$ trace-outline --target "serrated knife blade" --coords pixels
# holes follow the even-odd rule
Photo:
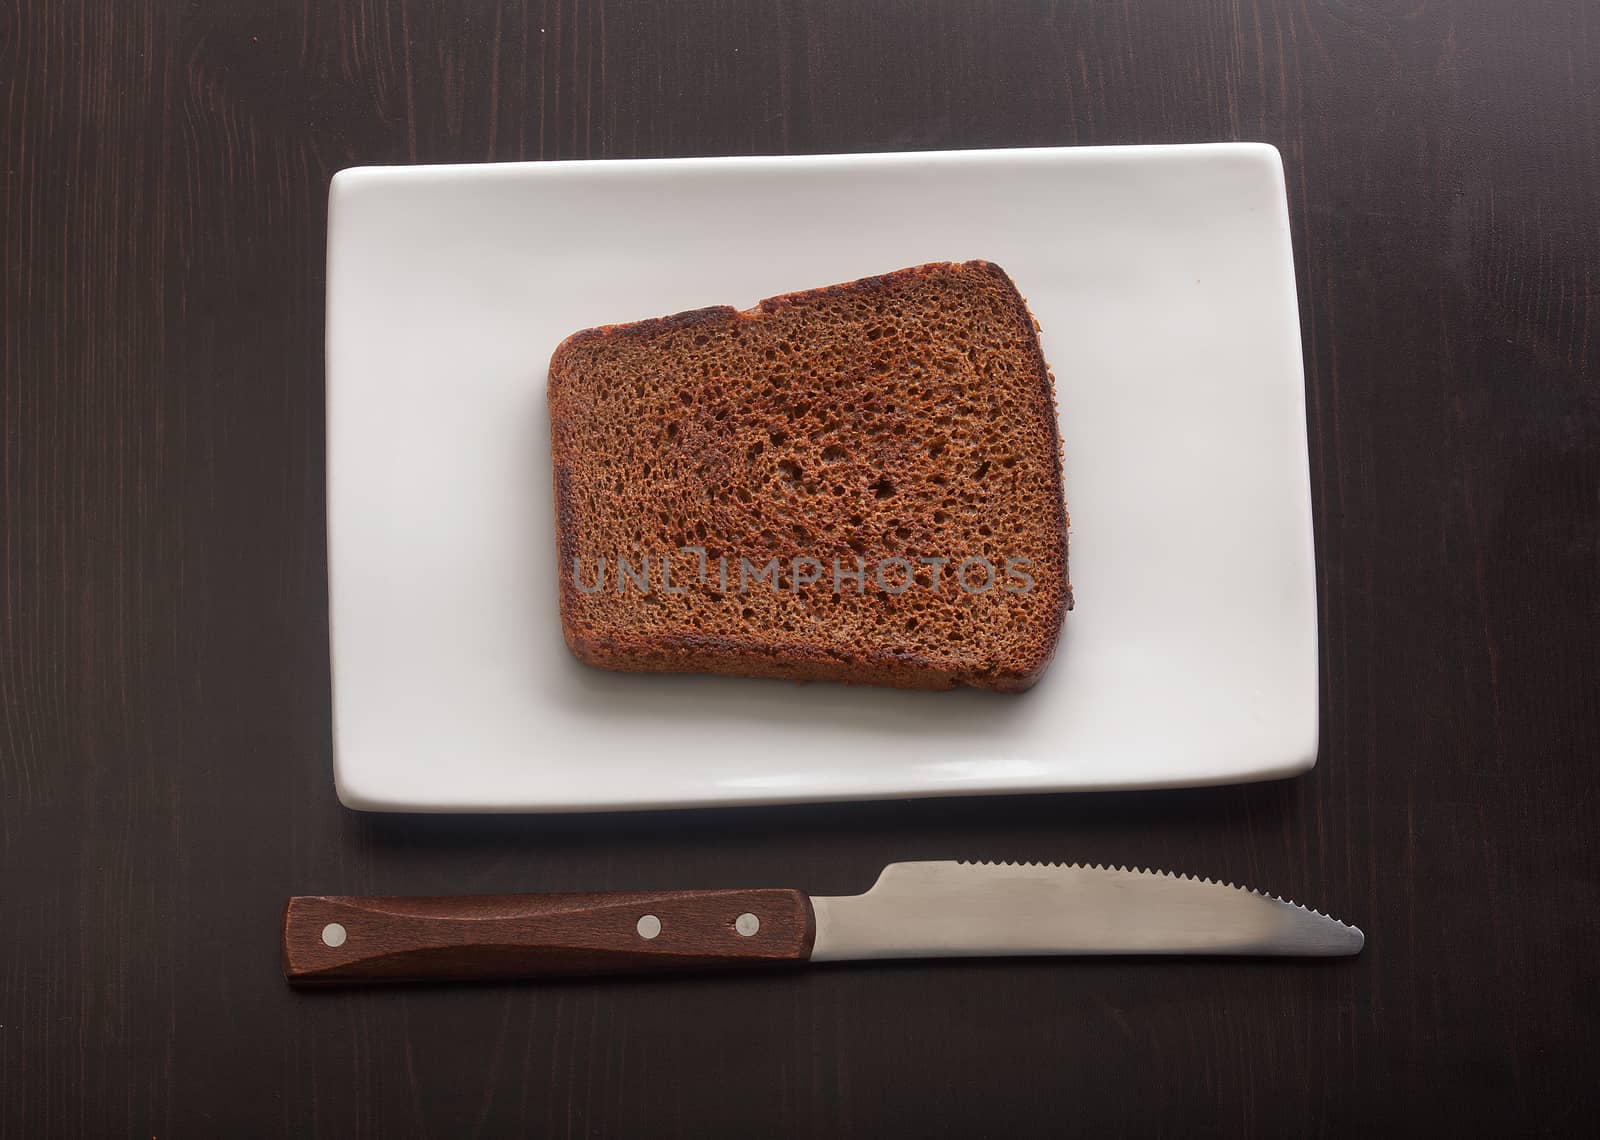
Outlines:
[[[1225,883],[1148,870],[1098,866],[940,861],[894,863],[885,867],[871,890],[856,896],[813,897],[817,930],[811,960],[1029,955],[1231,955],[1342,956],[1357,954],[1365,943],[1362,930],[1289,901]]]
[[[890,863],[863,895],[821,898],[796,889],[685,890],[447,897],[306,896],[289,899],[282,917],[283,974],[295,984],[498,978],[720,968],[872,959],[1031,955],[1243,955],[1338,956],[1359,953],[1365,939],[1359,929],[1287,901],[1223,883],[1146,870],[1098,866],[943,862]]]

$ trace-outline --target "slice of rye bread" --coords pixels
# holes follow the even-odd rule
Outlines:
[[[1033,686],[1053,657],[1071,595],[1067,572],[1067,526],[1053,385],[1027,305],[1004,270],[986,261],[933,264],[766,300],[745,313],[724,306],[574,333],[553,354],[549,376],[562,624],[569,649],[587,664],[621,671],[688,672],[945,689],[961,685],[1016,693]]]

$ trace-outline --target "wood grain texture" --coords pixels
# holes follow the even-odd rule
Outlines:
[[[815,936],[815,919],[808,896],[792,889],[759,889],[416,897],[294,897],[284,907],[281,948],[284,977],[295,984],[403,981],[454,981],[699,970],[790,964],[808,961]],[[756,919],[749,933],[737,929],[743,915]],[[647,918],[656,925],[648,935],[639,928]]]
[[[1593,1077],[1600,1033],[1600,834],[1594,825],[1600,733],[1600,239],[1600,20],[1589,0],[1087,2],[772,3],[593,0],[10,0],[0,23],[0,1138],[138,1136],[922,1136],[1135,1135],[1594,1134],[1600,1127]],[[327,179],[350,163],[1231,140],[1272,141],[1285,155],[1305,339],[1323,643],[1323,760],[1292,783],[1150,794],[872,804],[568,819],[358,817],[338,807],[331,788],[323,491],[322,267]],[[1247,882],[1314,902],[1369,932],[1364,955],[1346,964],[932,963],[741,976],[296,994],[282,984],[276,948],[281,899],[303,893],[398,894],[792,885],[825,895],[862,890],[887,860],[957,857],[1141,862]]]

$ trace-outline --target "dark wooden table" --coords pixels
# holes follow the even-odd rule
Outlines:
[[[3,430],[0,672],[0,1137],[830,1136],[1597,1134],[1600,905],[1600,373],[1600,14],[1587,0],[1249,3],[517,3],[513,0],[16,0],[0,7]],[[1321,600],[1324,734],[1319,768],[1295,782],[1197,791],[558,818],[366,817],[340,808],[331,789],[323,489],[323,262],[327,181],[346,164],[1219,140],[1269,140],[1286,159],[1304,331]],[[1353,963],[1053,962],[842,968],[794,975],[296,994],[277,975],[277,913],[287,894],[793,885],[833,894],[862,887],[885,860],[952,855],[1151,863],[1266,885],[1363,924],[1367,951]]]

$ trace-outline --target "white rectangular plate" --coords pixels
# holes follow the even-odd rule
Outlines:
[[[1205,784],[1291,775],[1315,763],[1318,733],[1316,610],[1301,350],[1283,175],[1277,151],[1261,144],[352,169],[335,176],[330,199],[327,336],[329,543],[337,788],[344,804],[365,810],[554,811]],[[866,687],[599,672],[570,658],[560,633],[545,385],[550,351],[573,330],[718,304],[746,307],[765,297],[939,260],[979,258],[1003,265],[1029,300],[1057,379],[1076,598],[1055,663],[1030,694],[914,693]]]

